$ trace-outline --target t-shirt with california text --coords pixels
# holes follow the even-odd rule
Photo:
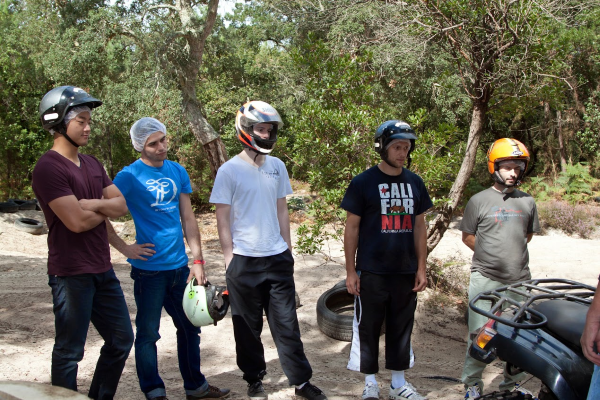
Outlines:
[[[376,165],[353,178],[341,204],[342,208],[360,217],[359,238],[356,261],[356,270],[382,274],[416,273],[418,264],[415,248],[413,228],[415,224],[415,216],[422,214],[433,205],[422,179],[414,173],[404,168],[399,176],[391,176],[382,172]]]

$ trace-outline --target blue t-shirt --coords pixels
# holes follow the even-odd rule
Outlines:
[[[419,176],[405,168],[399,176],[391,176],[383,173],[376,165],[353,178],[341,204],[342,208],[360,217],[359,238],[356,260],[356,270],[382,274],[394,274],[415,273],[418,267],[413,228],[415,224],[415,216],[422,214],[433,205],[423,182]]]
[[[190,179],[185,169],[176,162],[165,160],[163,166],[159,168],[148,166],[139,159],[119,172],[113,182],[117,186],[124,196],[134,221],[136,230],[136,240],[138,244],[151,243],[156,246],[152,249],[157,252],[146,261],[129,259],[127,261],[137,268],[154,271],[175,269],[188,264],[188,258],[186,254],[180,214],[179,194],[192,192]]]

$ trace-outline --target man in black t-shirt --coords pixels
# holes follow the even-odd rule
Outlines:
[[[410,164],[410,154],[414,147],[416,136],[411,127],[403,121],[391,120],[380,125],[375,134],[375,148],[382,160],[379,164],[356,176],[349,186],[341,205],[347,212],[344,242],[347,275],[346,284],[349,293],[355,295],[353,337],[348,369],[363,372],[365,376],[365,388],[362,395],[363,400],[379,399],[379,388],[374,375],[378,372],[379,337],[384,320],[386,325],[386,368],[392,371],[392,380],[389,392],[389,399],[425,400],[405,378],[404,371],[413,366],[414,362],[411,346],[411,336],[416,306],[416,293],[425,290],[427,282],[425,270],[427,257],[425,212],[433,205],[421,178],[404,167],[405,163]]]

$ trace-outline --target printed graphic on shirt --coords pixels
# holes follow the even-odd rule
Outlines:
[[[278,170],[268,171],[261,170],[262,175],[266,176],[268,178],[278,180],[280,179],[280,174]]]
[[[493,218],[495,224],[499,224],[501,226],[512,218],[523,218],[523,211],[519,210],[503,208],[498,206],[492,206],[490,209],[490,213],[485,216],[485,218]]]
[[[146,180],[147,190],[151,192],[155,192],[155,202],[150,205],[151,207],[155,208],[155,211],[164,212],[170,212],[176,209],[176,204],[170,207],[166,207],[175,199],[178,191],[176,184],[172,179],[164,177],[157,180],[155,179]]]
[[[383,183],[378,185],[380,200],[381,198],[381,233],[399,233],[412,232],[412,215],[414,215],[414,201],[412,188],[410,184],[400,183]]]

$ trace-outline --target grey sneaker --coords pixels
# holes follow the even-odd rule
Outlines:
[[[224,389],[226,388],[221,389],[215,386],[209,385],[207,390],[203,393],[199,395],[186,395],[186,400],[202,399],[217,398],[223,398],[228,396],[230,392],[230,389]]]
[[[481,396],[481,392],[479,386],[476,384],[472,385],[474,386],[469,386],[466,391],[466,393],[464,399],[476,399],[480,397]]]
[[[378,385],[371,383],[367,383],[363,391],[362,395],[362,399],[365,400],[378,400],[379,398],[379,389]]]
[[[317,387],[313,385],[308,381],[301,389],[295,388],[295,394],[296,396],[305,398],[309,400],[327,400],[327,398],[323,392]]]
[[[247,394],[250,399],[263,400],[267,400],[268,396],[265,391],[261,381],[258,381],[251,384],[248,384],[248,387]]]
[[[420,395],[416,390],[411,384],[407,382],[407,383],[399,388],[394,389],[390,385],[389,398],[391,400],[427,400],[427,398]]]

